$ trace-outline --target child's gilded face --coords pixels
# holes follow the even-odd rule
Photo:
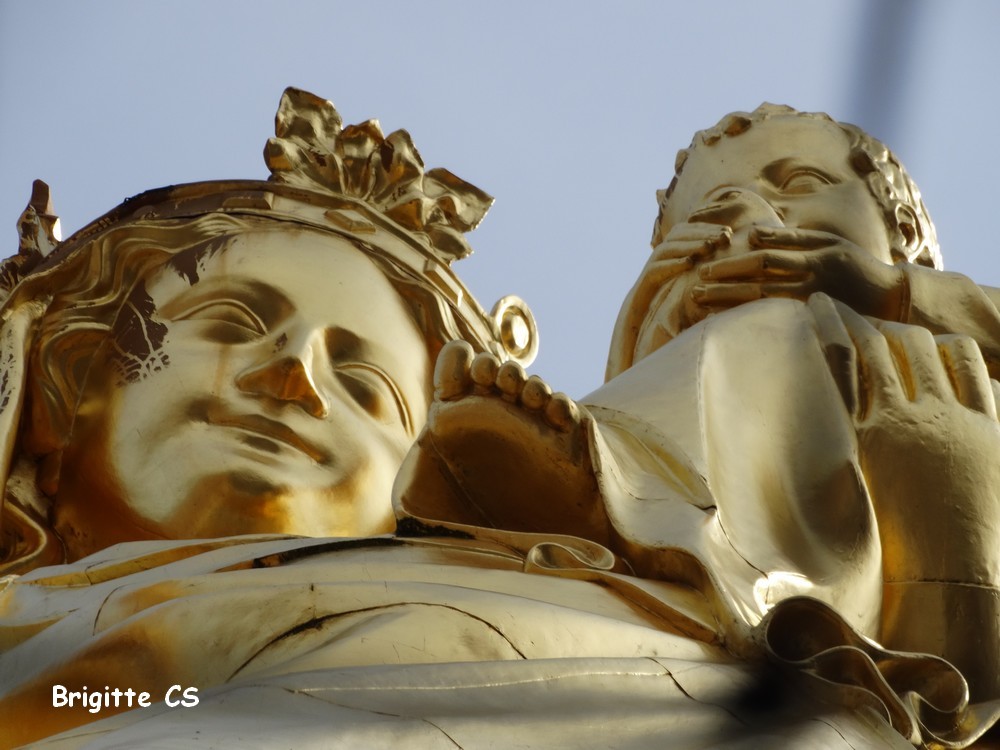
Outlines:
[[[803,117],[781,116],[754,124],[743,134],[723,138],[711,146],[699,145],[689,156],[667,206],[665,218],[669,226],[690,221],[724,224],[733,228],[735,236],[752,225],[776,225],[829,232],[856,244],[879,260],[892,264],[889,231],[883,213],[864,180],[850,167],[850,145],[847,135],[833,122]],[[734,241],[733,252],[749,249]]]

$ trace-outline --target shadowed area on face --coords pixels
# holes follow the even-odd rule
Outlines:
[[[85,518],[97,512],[116,519],[114,541],[151,536],[177,538],[271,531],[315,535],[360,535],[390,531],[393,525],[389,492],[400,462],[426,416],[429,388],[429,358],[426,342],[396,290],[371,260],[345,239],[312,231],[258,231],[238,235],[221,247],[202,253],[184,274],[169,265],[147,279],[139,289],[151,301],[137,326],[165,326],[162,342],[151,357],[160,364],[123,383],[115,364],[129,343],[114,334],[94,360],[71,439],[63,457],[63,471],[56,502],[58,524],[81,552],[106,546],[109,540],[94,538]]]

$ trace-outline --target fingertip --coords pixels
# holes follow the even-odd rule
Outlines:
[[[753,249],[764,247],[769,240],[773,240],[773,232],[770,232],[767,228],[759,226],[752,226],[748,234],[748,242]]]
[[[835,318],[839,318],[838,311],[834,304],[834,300],[827,294],[821,291],[810,294],[806,301],[807,306],[818,320],[823,321]]]
[[[642,283],[657,286],[691,269],[694,265],[694,261],[688,257],[679,259],[655,260],[648,263],[641,278]]]

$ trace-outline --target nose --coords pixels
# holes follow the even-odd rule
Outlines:
[[[708,196],[704,207],[697,210],[691,216],[698,221],[723,224],[733,227],[748,225],[782,226],[783,222],[780,213],[766,200],[754,190],[735,186],[722,186],[714,191]]]
[[[238,389],[250,395],[269,397],[286,403],[295,404],[317,419],[325,418],[329,413],[329,406],[316,381],[316,364],[325,354],[322,343],[304,336],[298,343],[279,338],[282,343],[271,356],[239,373],[235,381]]]

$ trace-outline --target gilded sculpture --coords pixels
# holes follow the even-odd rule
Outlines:
[[[22,219],[22,252],[6,265],[3,404],[8,474],[3,533],[10,577],[0,599],[3,743],[66,747],[211,742],[337,746],[732,747],[969,747],[1000,713],[998,515],[993,457],[1000,445],[993,375],[1000,360],[1000,293],[943,271],[934,231],[915,186],[887,148],[850,125],[772,105],[727,117],[679,154],[674,182],[661,195],[651,257],[623,306],[611,347],[607,383],[576,404],[524,370],[538,341],[526,306],[510,297],[486,316],[448,267],[469,250],[461,235],[482,219],[489,197],[442,170],[425,171],[405,132],[384,137],[372,122],[345,128],[329,103],[290,89],[265,153],[273,181],[194,184],[143,194],[61,244],[53,237],[53,213],[39,194]],[[91,699],[96,710],[53,706],[55,685]],[[116,687],[154,695],[150,707],[111,705]],[[196,707],[177,709],[184,688],[199,694]],[[765,709],[746,702],[764,687]]]
[[[426,418],[433,358],[445,342],[462,337],[507,357],[499,321],[481,311],[447,266],[470,251],[462,237],[483,215],[492,199],[444,170],[427,170],[404,130],[384,138],[374,122],[342,128],[336,109],[301,92],[289,91],[284,98],[266,154],[274,175],[271,183],[215,183],[155,191],[139,196],[76,235],[44,259],[37,244],[46,208],[29,206],[22,252],[7,266],[13,289],[6,308],[12,316],[33,317],[11,346],[29,355],[25,383],[5,382],[9,421],[25,405],[18,445],[6,463],[12,472],[26,462],[38,464],[37,492],[4,504],[7,564],[12,570],[26,554],[72,561],[122,541],[220,536],[256,532],[330,535],[387,533],[395,527],[389,499],[393,474]],[[525,308],[511,298],[501,309],[534,336]],[[305,133],[313,149],[286,166]],[[17,284],[28,262],[39,267]],[[216,497],[209,514],[202,498]]]
[[[915,187],[888,150],[859,131],[819,117],[765,104],[754,113],[730,115],[679,156],[676,182],[662,194],[652,257],[626,301],[616,329],[605,386],[584,398],[572,429],[546,429],[526,402],[520,410],[481,392],[456,386],[454,400],[435,403],[428,428],[403,469],[405,506],[421,516],[535,532],[565,532],[593,539],[622,555],[642,577],[679,580],[725,601],[710,640],[731,648],[763,638],[780,662],[783,646],[768,637],[768,624],[794,611],[797,630],[820,630],[831,609],[853,630],[895,651],[943,656],[960,668],[976,705],[968,714],[993,716],[999,687],[996,674],[997,572],[993,461],[1000,437],[990,370],[997,347],[997,292],[941,270],[934,232]],[[916,742],[959,741],[894,685],[894,726]],[[793,659],[849,692],[858,680],[851,658],[834,668],[851,638]],[[929,657],[923,666],[907,665],[956,711],[963,713],[955,678]],[[871,658],[866,687],[891,685],[899,654]],[[450,344],[442,356],[464,365],[473,383],[485,357]],[[493,489],[511,471],[497,455],[517,455],[516,492]],[[483,431],[485,446],[504,440],[501,451],[478,451],[471,430]],[[527,461],[540,443],[549,450],[548,462]],[[551,500],[542,512],[530,506],[536,496]]]

